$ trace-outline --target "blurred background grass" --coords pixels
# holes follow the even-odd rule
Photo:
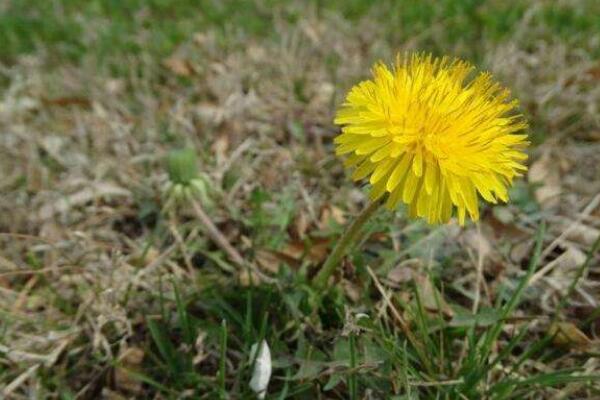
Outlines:
[[[477,58],[482,50],[480,43],[484,39],[500,41],[513,34],[527,12],[533,12],[533,18],[527,21],[529,30],[554,37],[569,43],[584,43],[585,39],[599,33],[600,4],[595,0],[533,2],[526,0],[499,1],[467,0],[403,0],[391,1],[348,0],[293,2],[282,0],[248,1],[188,0],[127,0],[52,0],[41,2],[34,0],[6,0],[0,7],[0,42],[3,46],[1,56],[4,61],[11,61],[20,55],[33,52],[41,47],[50,53],[53,62],[70,61],[77,62],[83,57],[93,57],[99,62],[110,62],[118,72],[119,58],[146,54],[159,59],[168,55],[194,32],[213,29],[225,42],[232,37],[258,38],[273,35],[274,19],[281,18],[293,23],[299,20],[306,8],[314,8],[315,13],[335,13],[351,21],[368,16],[384,27],[384,39],[391,45],[398,45],[416,36],[423,36],[422,49],[440,53],[459,45],[463,57]],[[441,38],[431,33],[434,26],[443,27],[444,33]],[[599,55],[597,42],[594,47],[594,55]]]

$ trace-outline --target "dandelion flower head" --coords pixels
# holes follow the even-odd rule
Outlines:
[[[341,133],[335,138],[336,154],[346,156],[345,165],[354,169],[352,177],[355,181],[367,178],[372,186],[370,196],[373,201],[380,199],[387,193],[386,207],[394,210],[401,201],[407,205],[410,216],[426,218],[429,223],[445,223],[455,214],[463,226],[467,213],[473,221],[479,220],[478,195],[488,202],[508,201],[508,188],[516,177],[526,170],[524,162],[528,156],[522,151],[527,145],[527,135],[522,132],[528,126],[522,116],[516,112],[517,100],[510,100],[510,92],[493,81],[489,73],[481,73],[469,80],[474,68],[467,62],[445,58],[434,58],[430,55],[415,54],[398,60],[392,69],[381,63],[374,66],[372,79],[361,82],[351,89],[336,116],[335,123],[342,126]]]

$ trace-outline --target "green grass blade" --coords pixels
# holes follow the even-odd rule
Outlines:
[[[166,362],[171,374],[176,377],[180,377],[183,371],[179,361],[179,357],[174,346],[164,331],[163,327],[159,323],[158,321],[152,319],[148,319],[147,324],[151,335],[164,361]]]
[[[217,379],[221,398],[227,398],[226,391],[226,363],[227,341],[227,337],[228,333],[226,320],[223,320],[221,326],[222,328],[220,342],[220,352],[219,367]]]

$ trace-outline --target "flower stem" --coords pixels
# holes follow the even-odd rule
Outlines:
[[[200,204],[192,195],[188,195],[188,198],[196,215],[203,225],[208,236],[212,240],[226,253],[229,259],[239,267],[244,267],[247,263],[237,250],[232,246],[228,240],[212,221]]]
[[[353,244],[360,234],[362,228],[366,222],[380,207],[382,203],[381,201],[375,201],[370,203],[367,207],[363,209],[356,219],[350,224],[340,239],[336,244],[333,250],[329,255],[318,273],[313,279],[313,283],[314,287],[321,289],[325,288],[329,279],[345,254],[350,246]]]

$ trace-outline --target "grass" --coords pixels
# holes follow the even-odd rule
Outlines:
[[[284,0],[242,1],[183,0],[174,5],[169,1],[159,0],[145,1],[135,0],[124,2],[109,0],[95,0],[83,2],[79,0],[55,0],[40,4],[32,0],[10,0],[3,6],[4,11],[0,19],[0,39],[4,44],[3,59],[13,61],[20,55],[34,52],[41,48],[48,53],[49,58],[57,63],[67,60],[78,62],[92,53],[97,62],[109,62],[117,73],[127,73],[119,68],[117,59],[144,54],[159,58],[168,56],[184,41],[196,32],[210,30],[215,31],[226,45],[231,36],[264,37],[272,34],[272,25],[277,22],[278,14],[268,11],[273,9],[281,13],[280,17],[292,23],[301,21],[302,7]],[[362,0],[325,2],[314,0],[307,5],[318,13],[338,13],[353,22],[366,16],[383,20],[385,38],[393,43],[409,40],[418,31],[428,49],[440,52],[448,46],[447,38],[462,46],[475,44],[475,49],[461,48],[465,56],[477,57],[479,51],[477,43],[486,38],[500,41],[510,35],[531,5],[529,1],[502,2],[498,1],[454,0],[413,2],[408,0],[374,3]],[[574,4],[564,3],[557,6],[546,1],[535,5],[538,9],[532,21],[533,27],[542,27],[555,37],[573,42],[580,41],[596,33],[595,12],[599,9],[594,1],[586,0]],[[432,27],[443,27],[443,32],[437,32]]]
[[[253,398],[246,384],[250,376],[249,345],[265,338],[279,356],[274,359],[275,376],[282,376],[270,385],[271,398],[285,398],[293,394],[309,398],[323,394],[333,397],[361,398],[357,393],[369,393],[376,398],[387,396],[394,390],[405,393],[405,398],[522,398],[538,387],[550,387],[567,383],[589,384],[599,378],[597,374],[577,373],[578,368],[566,368],[528,374],[521,378],[515,372],[523,362],[539,359],[550,365],[564,357],[564,352],[556,352],[549,339],[544,340],[530,352],[522,352],[527,344],[526,336],[532,334],[530,324],[526,322],[510,329],[511,333],[504,333],[512,314],[519,305],[531,275],[538,268],[544,235],[543,225],[536,236],[536,246],[525,275],[519,280],[517,288],[507,295],[507,300],[477,314],[449,320],[438,310],[425,310],[423,295],[416,286],[410,290],[415,300],[410,304],[403,304],[406,319],[413,325],[415,341],[407,340],[397,322],[387,316],[378,317],[374,314],[362,316],[348,315],[348,304],[342,293],[335,291],[323,302],[319,298],[323,293],[314,293],[293,275],[279,281],[280,289],[270,286],[248,286],[227,290],[220,286],[193,294],[185,307],[174,288],[177,317],[170,326],[171,338],[155,333],[155,322],[150,325],[154,345],[161,356],[154,367],[147,368],[156,375],[145,381],[154,381],[168,375],[174,378],[169,389],[156,388],[167,396],[175,387],[194,396],[223,397],[224,393],[233,393],[242,398]],[[193,368],[191,346],[188,342],[202,332],[213,332],[206,337],[213,339],[212,346],[219,355],[215,360],[216,380],[208,378]],[[228,372],[225,363],[227,353],[237,369]],[[365,300],[362,304],[369,311],[377,308],[376,302]],[[173,337],[188,344],[187,351],[178,349]],[[347,332],[338,337],[331,337],[322,330]],[[466,340],[465,346],[456,346],[456,340]],[[298,370],[293,376],[285,373],[291,369]],[[519,347],[522,354],[514,354]],[[174,320],[164,315],[163,320]],[[498,367],[508,365],[505,371]]]
[[[251,359],[251,347],[265,339],[271,350],[273,369],[267,399],[539,399],[596,398],[600,395],[598,355],[598,207],[600,182],[597,109],[598,5],[590,0],[551,3],[544,1],[282,1],[195,1],[11,0],[0,4],[0,172],[0,331],[0,398],[94,398],[256,398],[249,386],[255,361]],[[367,74],[373,60],[392,60],[396,52],[412,49],[462,56],[493,72],[519,99],[532,127],[531,173],[511,190],[512,203],[485,208],[479,225],[430,227],[397,213],[381,212],[369,223],[360,245],[347,257],[328,290],[316,290],[309,284],[351,216],[363,206],[366,191],[350,183],[332,152],[332,116],[346,89]],[[165,209],[169,152],[182,147],[194,149],[204,187],[202,205],[216,227],[254,267],[241,267],[208,238],[194,211],[184,203]],[[561,192],[558,203],[542,194]]]

